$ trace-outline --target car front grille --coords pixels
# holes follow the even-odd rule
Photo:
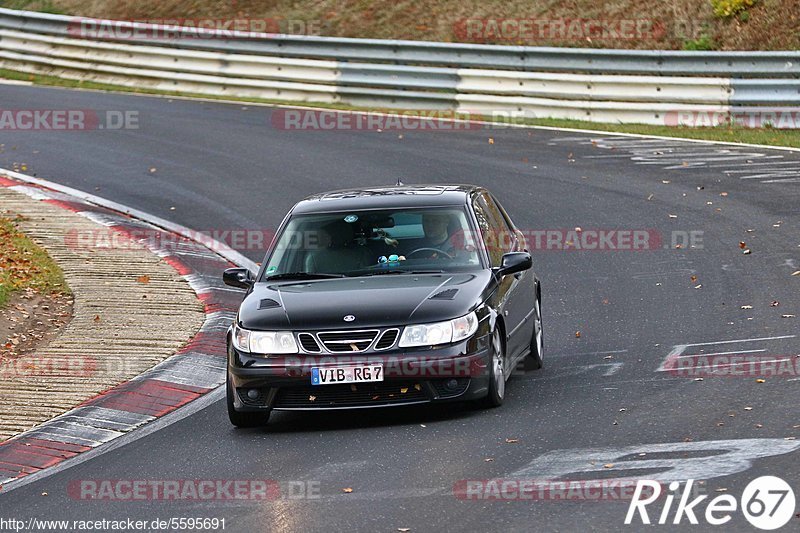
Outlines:
[[[286,387],[279,390],[275,401],[274,408],[279,409],[303,409],[389,405],[420,402],[430,400],[422,383],[413,381],[387,381],[385,382],[335,385]]]
[[[300,344],[304,351],[311,353],[318,353],[322,351],[313,335],[309,333],[300,333],[298,337]]]
[[[372,344],[380,330],[352,330],[350,331],[342,331],[322,332],[317,334],[317,337],[328,351],[333,353],[354,352],[361,352],[367,350]]]
[[[376,343],[374,347],[375,350],[383,350],[391,348],[395,343],[399,335],[399,329],[394,328],[392,329],[385,330]]]

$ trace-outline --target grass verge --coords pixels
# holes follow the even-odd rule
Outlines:
[[[62,270],[49,256],[46,251],[36,244],[21,232],[17,227],[14,220],[0,216],[0,309],[4,306],[13,292],[30,288],[41,294],[52,294],[69,295],[70,291],[64,279]]]
[[[606,124],[587,121],[543,118],[541,119],[526,119],[515,123],[527,125],[581,129],[608,132],[628,133],[701,140],[707,140],[800,148],[800,130],[765,128],[756,129],[739,126],[691,127],[656,126],[643,124]],[[142,88],[135,88],[92,82],[64,79],[53,76],[31,74],[0,68],[0,78],[31,82],[38,85],[95,90],[124,93],[201,98],[215,100],[290,106],[304,105],[322,108],[349,111],[375,111],[397,113],[402,112],[395,109],[362,108],[341,104],[337,104],[220,96],[165,91]],[[484,119],[491,120],[490,116]]]

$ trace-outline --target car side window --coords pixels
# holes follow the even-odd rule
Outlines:
[[[481,235],[493,266],[500,266],[503,254],[512,251],[514,245],[515,233],[509,226],[493,199],[487,193],[482,193],[473,200],[473,205]]]

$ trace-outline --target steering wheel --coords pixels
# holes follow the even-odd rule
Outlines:
[[[420,252],[427,251],[435,252],[446,256],[451,260],[455,259],[455,257],[441,249],[429,247],[423,247],[414,250],[407,254],[408,258]]]

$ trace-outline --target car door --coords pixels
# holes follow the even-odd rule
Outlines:
[[[532,276],[527,270],[513,275],[506,276],[501,280],[497,295],[497,309],[503,316],[506,329],[507,343],[508,369],[510,373],[514,363],[529,347],[532,334],[533,323],[529,318],[533,303]],[[505,253],[524,250],[524,242],[520,242],[521,235],[512,228],[504,216],[501,209],[489,193],[484,191],[474,198],[473,205],[483,241],[493,268],[499,266]]]

